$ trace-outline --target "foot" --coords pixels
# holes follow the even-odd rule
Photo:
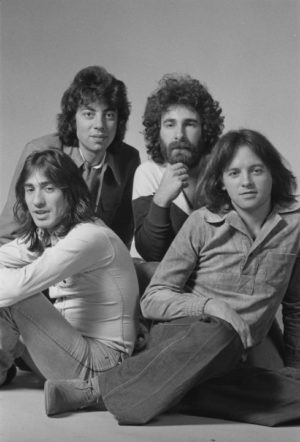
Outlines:
[[[93,378],[89,381],[85,381],[77,379],[71,380],[47,380],[44,385],[46,414],[49,416],[70,411],[74,411],[85,408],[95,406],[99,409],[105,410],[105,407],[101,397],[99,385],[97,378]]]

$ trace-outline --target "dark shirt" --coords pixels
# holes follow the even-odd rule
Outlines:
[[[182,191],[172,203],[170,207],[160,207],[154,203],[153,198],[159,187],[165,170],[166,165],[157,164],[152,159],[144,162],[140,165],[135,173],[133,191],[133,207],[135,227],[135,245],[138,252],[145,261],[161,261],[171,243],[187,218],[192,211],[191,207],[187,203]]]
[[[108,148],[106,157],[107,165],[104,175],[102,185],[100,201],[96,213],[96,215],[100,218],[121,238],[128,248],[130,248],[133,236],[133,231],[132,194],[133,178],[136,169],[140,163],[140,159],[138,151],[134,148],[122,142],[120,145],[113,144]],[[0,246],[15,238],[18,225],[13,216],[13,208],[15,201],[15,185],[25,161],[28,155],[34,151],[40,151],[52,148],[61,148],[64,152],[70,156],[77,166],[82,170],[83,166],[83,160],[77,147],[63,145],[57,134],[52,134],[41,137],[30,142],[25,146],[17,165],[9,191],[7,201],[0,217]]]

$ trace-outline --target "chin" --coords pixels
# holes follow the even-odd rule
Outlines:
[[[183,155],[177,155],[168,159],[170,164],[175,164],[180,162],[187,166],[189,168],[190,168],[191,158],[188,157]]]

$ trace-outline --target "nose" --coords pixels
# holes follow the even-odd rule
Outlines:
[[[182,125],[178,125],[176,128],[175,139],[179,141],[180,140],[184,139],[185,136],[184,131],[184,127]]]
[[[102,129],[104,126],[104,120],[105,120],[104,116],[102,112],[96,112],[94,120],[94,127],[98,129]]]
[[[45,199],[42,190],[38,189],[36,189],[32,198],[32,202],[36,207],[40,207],[44,205],[45,203]]]
[[[250,173],[246,171],[245,172],[241,174],[241,182],[242,186],[247,187],[251,186],[253,183],[252,177]]]

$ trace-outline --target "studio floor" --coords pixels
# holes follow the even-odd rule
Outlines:
[[[12,384],[0,390],[0,442],[117,442],[300,442],[300,426],[296,426],[280,428],[269,428],[260,426],[244,424],[217,419],[212,419],[174,414],[163,415],[153,422],[145,426],[119,426],[113,416],[109,412],[88,411],[66,414],[59,417],[47,418],[44,409],[44,397],[42,385],[30,372],[19,371]]]

